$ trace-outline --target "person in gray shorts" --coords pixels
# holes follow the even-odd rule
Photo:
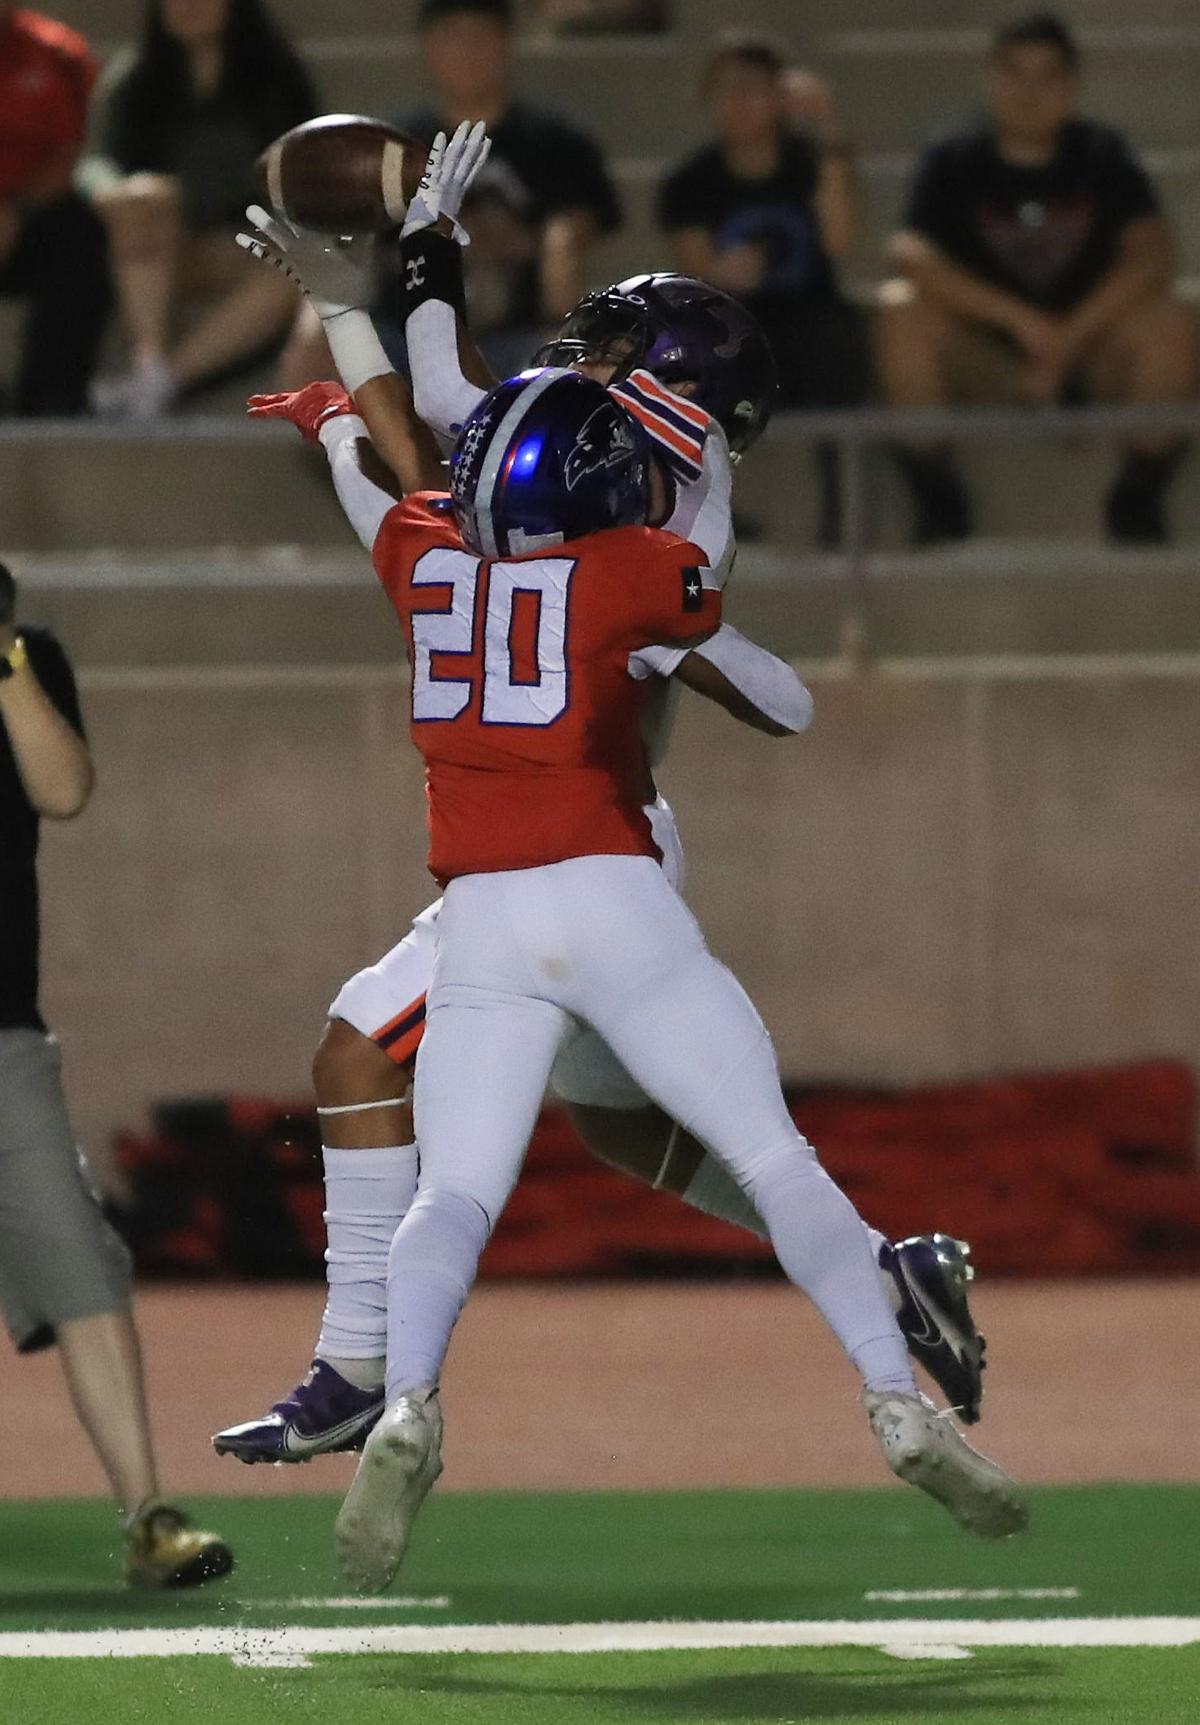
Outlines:
[[[19,1353],[59,1345],[72,1399],[124,1517],[126,1576],[135,1586],[189,1586],[229,1572],[234,1558],[217,1535],[193,1527],[182,1511],[161,1499],[146,1411],[139,1344],[131,1308],[131,1265],[126,1249],[105,1219],[72,1133],[63,1094],[60,1050],[40,1016],[38,1003],[39,927],[37,857],[40,817],[69,819],[83,811],[95,781],[71,668],[63,649],[48,630],[15,627],[16,585],[9,570],[0,564],[0,1311]]]

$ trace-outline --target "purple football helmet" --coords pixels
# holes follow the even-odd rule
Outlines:
[[[611,383],[622,383],[635,368],[648,370],[670,389],[691,384],[691,397],[720,424],[734,454],[748,450],[768,423],[777,391],[776,366],[767,338],[751,313],[729,295],[699,279],[672,273],[638,275],[584,297],[568,316],[559,334],[534,357],[537,365],[564,366],[602,357],[617,364]]]
[[[610,528],[646,524],[649,514],[649,477],[652,458],[647,434],[603,386],[570,369],[531,369],[495,387],[465,423],[450,458],[451,500],[463,543],[484,557],[518,555]]]

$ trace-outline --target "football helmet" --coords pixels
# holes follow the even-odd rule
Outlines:
[[[646,433],[603,386],[567,368],[528,369],[494,388],[465,423],[450,458],[450,492],[455,516],[465,544],[485,557],[516,555],[606,529],[647,523],[649,513],[650,446]]]
[[[617,366],[610,383],[623,383],[636,368],[648,370],[670,389],[690,384],[692,398],[721,425],[733,453],[742,454],[752,446],[770,419],[778,386],[774,359],[767,338],[751,313],[729,295],[697,278],[671,273],[637,275],[584,297],[568,316],[559,334],[535,356],[535,365],[568,366],[585,359],[606,359]]]

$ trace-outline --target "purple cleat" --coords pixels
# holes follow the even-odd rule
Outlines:
[[[384,1388],[362,1390],[351,1384],[326,1362],[316,1358],[303,1382],[263,1417],[221,1430],[211,1440],[217,1455],[232,1455],[246,1463],[290,1464],[307,1461],[316,1455],[359,1450],[381,1416],[384,1405]]]
[[[884,1247],[880,1254],[880,1269],[892,1279],[899,1297],[897,1320],[910,1352],[933,1378],[964,1425],[979,1421],[986,1342],[976,1330],[969,1304],[968,1287],[974,1277],[969,1245],[938,1232],[928,1236],[918,1236]]]

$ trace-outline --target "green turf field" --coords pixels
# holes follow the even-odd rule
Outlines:
[[[1000,1548],[973,1542],[923,1499],[901,1492],[435,1497],[423,1516],[396,1595],[364,1604],[347,1598],[330,1553],[334,1499],[218,1499],[195,1506],[238,1547],[238,1574],[202,1592],[166,1597],[128,1594],[116,1581],[113,1518],[103,1505],[81,1501],[0,1505],[0,1717],[6,1725],[54,1725],[85,1712],[88,1725],[162,1720],[252,1725],[371,1717],[436,1725],[671,1725],[726,1720],[748,1725],[854,1720],[867,1725],[1194,1725],[1200,1720],[1200,1487],[1107,1487],[1037,1492],[1030,1534]]]

